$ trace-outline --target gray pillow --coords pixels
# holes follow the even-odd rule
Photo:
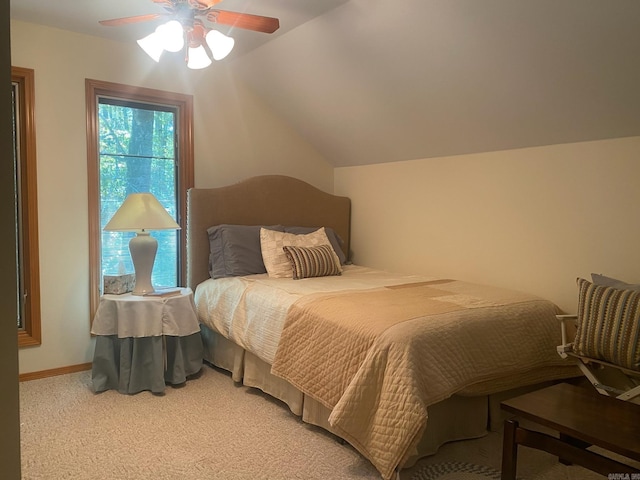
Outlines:
[[[591,275],[593,284],[600,286],[611,287],[617,289],[623,290],[627,290],[640,291],[640,284],[629,284],[620,280],[609,277],[599,274],[592,273]]]
[[[341,266],[346,264],[346,257],[345,253],[342,249],[343,241],[339,235],[330,227],[325,227],[325,232],[334,250],[340,261]],[[297,234],[308,234],[318,230],[320,227],[309,227],[289,226],[285,226],[283,232]]]
[[[261,251],[260,234],[260,227],[283,232],[285,228],[280,225],[264,226],[258,225],[254,226],[222,224],[210,227],[207,231],[210,245],[209,268],[210,275],[212,279],[227,277],[266,273]]]

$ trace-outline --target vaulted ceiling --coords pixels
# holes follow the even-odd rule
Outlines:
[[[228,60],[236,73],[335,166],[348,166],[640,135],[640,2],[633,0],[224,0],[220,8],[281,18],[281,29],[271,37],[251,32],[234,32],[238,48]],[[96,20],[149,13],[160,8],[147,0],[112,0],[99,2],[11,0],[12,17],[102,36],[140,38],[134,27],[96,32]],[[92,13],[74,14],[81,4]]]

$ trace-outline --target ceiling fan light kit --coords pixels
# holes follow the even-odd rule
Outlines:
[[[189,46],[186,53],[187,66],[192,69],[200,69],[209,66],[212,62],[210,56],[215,60],[220,60],[226,57],[232,50],[235,42],[233,38],[227,36],[216,30],[209,30],[204,37],[205,42],[202,41],[202,32],[208,30],[200,24],[197,28],[183,28],[182,24],[175,19],[157,27],[153,33],[137,41],[140,46],[154,61],[158,62],[163,51],[178,52],[184,49],[186,43]],[[206,52],[208,47],[210,52]]]
[[[222,60],[231,52],[235,44],[234,39],[205,25],[201,17],[208,22],[266,33],[274,33],[279,27],[279,20],[275,18],[212,9],[212,7],[223,0],[151,0],[162,5],[168,13],[162,14],[151,14],[100,21],[99,23],[106,26],[116,26],[151,20],[168,16],[170,20],[158,26],[152,33],[137,41],[138,45],[155,61],[159,62],[163,52],[184,52],[187,67],[193,69],[201,69],[211,65],[212,60]]]

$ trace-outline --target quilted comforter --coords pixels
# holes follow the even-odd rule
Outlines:
[[[513,291],[449,280],[434,280],[355,291],[325,292],[302,296],[289,307],[272,364],[272,373],[286,380],[330,409],[329,421],[334,431],[348,441],[373,463],[384,479],[388,479],[413,451],[427,424],[428,407],[456,393],[490,393],[493,385],[496,391],[568,376],[566,363],[556,354],[555,347],[560,341],[555,304],[542,299]]]

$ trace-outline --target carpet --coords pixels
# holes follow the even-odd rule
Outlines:
[[[351,446],[342,443],[325,431],[302,422],[281,403],[258,391],[234,384],[227,373],[206,367],[199,378],[178,389],[168,389],[162,398],[145,391],[136,395],[123,395],[111,390],[95,395],[91,389],[91,371],[86,371],[20,383],[22,480],[72,480],[177,480],[382,480],[375,468]],[[436,455],[423,458],[400,472],[399,480],[498,480],[502,454],[502,432],[489,432],[484,437],[443,444]],[[602,476],[579,467],[560,464],[556,457],[543,451],[522,447],[518,455],[518,478],[526,480],[603,480]]]
[[[337,441],[331,434],[303,423],[282,404],[255,390],[235,385],[226,373],[205,367],[200,378],[188,382],[183,388],[167,389],[164,396],[154,396],[149,391],[127,396],[111,390],[98,394],[91,392],[91,371],[23,382],[20,386],[22,480],[355,480],[382,480],[375,468],[354,449]]]
[[[427,465],[414,473],[410,480],[483,480],[487,479],[496,480],[500,480],[501,472],[493,468],[485,466],[460,462],[444,462]]]

